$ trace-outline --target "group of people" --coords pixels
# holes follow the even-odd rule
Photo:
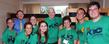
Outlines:
[[[49,8],[48,12],[48,16],[50,17],[45,18],[44,21],[41,21],[37,23],[36,18],[35,16],[31,16],[29,19],[29,21],[27,21],[24,19],[24,15],[23,11],[19,10],[18,12],[17,10],[16,17],[18,18],[7,18],[6,22],[7,26],[3,33],[2,34],[2,40],[4,44],[108,44],[109,42],[109,25],[108,21],[109,17],[108,16],[104,16],[100,15],[100,6],[98,2],[93,2],[95,1],[88,3],[87,13],[83,8],[79,8],[77,11],[76,17],[78,22],[76,24],[76,28],[72,28],[71,25],[71,21],[70,16],[64,16],[63,18],[59,17],[57,17],[55,16],[55,12],[53,8]],[[87,20],[85,20],[85,18],[88,14],[89,15],[91,19]],[[61,27],[61,28],[58,27],[62,26]]]

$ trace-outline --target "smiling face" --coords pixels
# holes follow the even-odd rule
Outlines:
[[[10,18],[7,22],[8,27],[12,29],[14,24],[13,20],[11,19]]]
[[[17,14],[17,19],[18,17],[21,21],[23,19],[24,15],[20,10]]]
[[[43,22],[41,23],[39,28],[42,33],[46,32],[48,27],[47,28],[47,24]]]
[[[70,26],[70,21],[68,20],[64,20],[64,26],[67,28],[71,27]]]
[[[48,14],[50,18],[54,18],[55,16],[55,12],[53,8],[49,8],[48,13]]]
[[[93,6],[89,7],[89,14],[92,19],[94,19],[98,18],[100,14],[99,15],[99,11],[100,11],[96,5],[91,5]]]
[[[79,10],[78,9],[76,18],[79,20],[83,19],[85,16],[85,12],[83,10]]]
[[[33,24],[31,25],[34,25],[36,24],[36,20],[35,16],[33,16],[30,18],[30,22]]]
[[[32,30],[32,25],[28,24],[27,24],[25,28],[26,34],[29,35],[31,34]]]

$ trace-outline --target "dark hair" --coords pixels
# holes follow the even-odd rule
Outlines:
[[[76,29],[76,22],[73,22],[69,25],[74,29]]]
[[[31,16],[30,15],[29,21],[30,23],[31,17],[33,17],[37,18],[33,15]]]
[[[31,25],[33,31],[33,25],[29,22],[28,22],[24,24],[24,29],[26,28],[27,25]],[[29,36],[28,38],[30,39],[30,34],[31,35],[32,35],[32,31],[28,36]],[[24,32],[25,31],[27,30],[24,30]]]
[[[17,16],[18,12],[22,12],[23,14],[25,13],[21,10],[18,10],[16,13]]]
[[[81,10],[85,13],[83,14],[86,14],[86,11],[82,8],[80,8],[76,11],[79,12],[77,11]]]
[[[71,20],[69,16],[65,16],[64,18],[63,16],[63,25],[65,20],[69,20],[70,23],[71,21]]]
[[[85,16],[83,18],[87,17],[87,13],[86,12],[83,8],[80,8],[76,11],[79,12],[77,11],[82,10],[83,11]],[[77,21],[79,22],[78,18]]]
[[[13,22],[15,21],[11,18],[7,18],[6,21],[6,25],[8,22],[8,20],[12,20]]]
[[[100,8],[100,4],[98,2],[94,1],[93,1],[89,3],[87,8],[87,12],[89,12],[89,8],[94,5],[95,5],[99,8],[98,9]]]
[[[44,44],[46,44],[48,39],[48,24],[44,21],[40,21],[38,25],[38,41],[41,42],[41,30],[39,29],[41,24],[41,23],[45,23],[47,26],[47,31],[43,34],[45,34],[45,40]]]
[[[11,18],[7,18],[6,20],[6,24],[8,24],[8,21],[11,20],[12,20],[13,24],[14,22],[15,21]],[[11,29],[14,29],[14,25],[13,28]],[[8,28],[10,27],[8,26],[7,26]]]
[[[33,25],[29,22],[28,22],[24,24],[24,30],[28,24],[32,26],[33,28]]]

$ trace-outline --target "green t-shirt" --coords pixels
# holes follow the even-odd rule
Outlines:
[[[45,36],[41,36],[41,39],[40,39],[38,44],[48,44],[44,42],[47,40],[45,40]]]
[[[34,34],[33,36],[33,34],[28,37],[26,36],[24,32],[21,33],[16,37],[15,42],[14,44],[34,44],[38,43],[38,38],[37,34]]]
[[[61,44],[67,43],[68,44],[74,44],[74,40],[77,40],[77,34],[75,30],[73,29],[68,30],[65,28],[61,30],[60,29],[59,36],[60,40],[61,38]]]
[[[101,16],[101,18],[96,22],[92,22],[94,21],[90,20],[87,26],[88,26],[89,30],[87,30],[87,34],[88,32],[87,37],[88,44],[109,44],[109,17],[107,16]]]
[[[44,43],[45,41],[45,36],[41,36],[41,42]]]
[[[81,24],[79,23],[77,23],[76,26],[78,37],[78,38],[80,42],[80,44],[84,44],[86,41],[85,28],[87,24],[86,25],[87,21],[83,21],[85,22]]]
[[[58,38],[59,29],[59,25],[62,23],[62,19],[58,17],[54,17],[52,20],[50,17],[46,18],[45,20],[48,24],[48,43],[53,43],[57,42]]]
[[[8,28],[6,28],[4,32],[2,34],[2,41],[6,44],[14,44],[14,42],[16,35],[16,33],[13,29],[12,31]]]
[[[33,27],[32,34],[36,34],[36,33],[38,30],[38,26],[36,25],[34,26]]]
[[[32,44],[37,44],[38,42],[38,38],[37,34],[33,34],[35,35],[31,35],[31,37],[29,38],[27,43]]]

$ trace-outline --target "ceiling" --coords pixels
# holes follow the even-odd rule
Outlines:
[[[91,0],[22,0],[25,2],[66,2],[79,3],[87,3]]]
[[[91,1],[89,0],[23,0],[23,3],[26,4],[31,4],[40,3],[42,5],[68,5],[70,3],[89,3]]]

